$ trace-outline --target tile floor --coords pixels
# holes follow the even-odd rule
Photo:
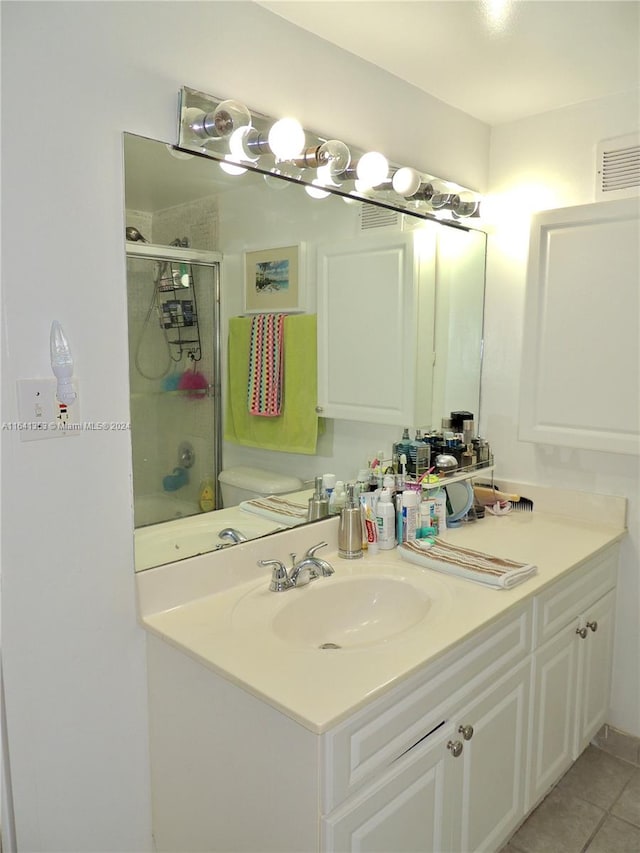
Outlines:
[[[500,853],[640,853],[640,744],[638,740],[605,726],[587,749],[512,837]]]

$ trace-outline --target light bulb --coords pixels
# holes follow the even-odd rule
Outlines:
[[[170,144],[166,144],[166,148],[171,156],[179,160],[186,160],[193,159],[194,155],[183,151],[177,148]]]
[[[326,167],[331,175],[337,175],[345,171],[349,166],[351,162],[351,155],[348,146],[339,140],[328,140],[319,146],[317,153],[317,158],[321,167]]]
[[[183,123],[199,138],[205,140],[228,138],[238,127],[250,125],[251,121],[251,116],[247,107],[235,100],[227,100],[220,103],[213,111],[206,113],[202,110],[195,108],[187,108],[184,112]]]
[[[270,174],[264,174],[263,177],[265,183],[273,190],[279,191],[287,189],[290,185],[289,181],[283,180],[280,176],[284,173],[279,169],[272,169]]]
[[[277,159],[284,160],[289,160],[298,157],[302,151],[305,145],[305,134],[303,128],[297,120],[292,118],[284,118],[275,122],[268,132],[268,143],[272,152]]]
[[[434,193],[429,201],[434,210],[439,210],[445,208],[450,208],[457,203],[459,203],[459,196],[451,193],[443,192],[438,193]]]
[[[406,198],[413,196],[420,188],[421,180],[419,173],[415,169],[408,167],[402,167],[395,172],[392,182],[393,189],[400,195]]]
[[[359,159],[356,169],[357,175],[360,180],[363,187],[373,188],[384,181],[388,177],[389,165],[387,159],[380,152],[367,152]]]
[[[322,189],[322,186],[318,180],[315,178],[312,182],[312,185],[305,186],[305,190],[309,196],[315,199],[323,199],[329,196],[331,194],[326,190]]]
[[[324,186],[330,186],[337,187],[341,186],[341,182],[337,181],[335,175],[331,172],[330,163],[320,167],[317,170],[317,178],[319,183]]]
[[[246,173],[247,169],[234,162],[232,162],[234,158],[227,154],[224,161],[219,161],[219,168],[229,175],[236,176]]]
[[[72,404],[77,397],[71,382],[73,374],[73,361],[67,339],[59,322],[53,321],[50,333],[50,357],[52,370],[57,379],[57,387],[56,396],[59,402],[68,405]]]
[[[220,102],[213,112],[208,114],[205,120],[205,128],[209,136],[215,136],[221,138],[228,138],[238,127],[250,125],[251,121],[251,116],[247,107],[239,101],[230,99]]]
[[[279,162],[277,166],[277,171],[284,176],[300,181],[304,170],[293,163],[284,161],[285,162]]]
[[[469,191],[462,191],[456,197],[456,201],[452,203],[452,209],[455,215],[462,218],[472,216],[477,213],[480,201],[478,196]]]
[[[251,142],[258,142],[260,138],[259,134],[255,129],[248,126],[241,126],[232,133],[229,139],[229,149],[232,157],[237,160],[249,160],[255,163],[259,158],[260,152],[256,152],[249,147]]]

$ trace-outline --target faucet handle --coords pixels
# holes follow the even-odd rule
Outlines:
[[[284,565],[280,560],[258,560],[256,564],[262,567],[273,566],[272,575],[269,589],[277,592],[289,589],[292,585]]]
[[[314,561],[316,565],[316,570],[315,577],[319,576],[318,572],[324,577],[328,577],[334,573],[333,567],[325,560],[319,557],[315,556],[316,553],[320,548],[328,546],[326,542],[321,542],[308,549],[306,556],[306,558]]]
[[[315,553],[320,549],[327,546],[327,542],[323,541],[309,548],[306,553],[306,557],[313,558],[315,557]]]

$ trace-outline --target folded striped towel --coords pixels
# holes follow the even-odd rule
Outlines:
[[[253,513],[288,526],[294,526],[308,520],[308,505],[291,501],[274,495],[241,502],[239,506],[243,510]]]
[[[250,414],[268,417],[275,417],[281,415],[283,398],[284,332],[284,314],[260,314],[252,318],[248,383],[248,406]]]
[[[401,557],[420,566],[470,580],[496,588],[510,588],[526,580],[538,572],[535,565],[522,563],[454,545],[437,537],[432,545],[426,540],[403,543],[399,548]]]

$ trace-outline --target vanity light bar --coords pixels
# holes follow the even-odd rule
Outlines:
[[[301,182],[312,189],[320,199],[333,191],[360,199],[375,201],[441,219],[457,220],[480,216],[480,196],[471,190],[419,172],[411,167],[400,167],[389,163],[381,152],[363,152],[338,140],[325,138],[305,129],[293,118],[275,119],[249,109],[243,103],[230,99],[221,99],[184,86],[180,93],[178,147],[233,164],[238,168],[249,167]]]

